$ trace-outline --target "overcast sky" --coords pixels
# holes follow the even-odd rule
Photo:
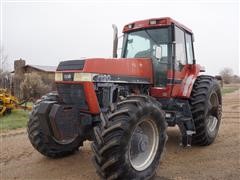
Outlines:
[[[19,1],[1,0],[1,44],[4,49],[4,53],[8,55],[10,64],[16,59],[22,58],[26,60],[27,64],[40,65],[57,65],[59,61],[71,59],[78,59],[82,57],[111,57],[112,49],[112,23],[116,24],[121,32],[123,25],[133,21],[138,20],[156,17],[162,17],[169,16],[187,26],[194,32],[195,40],[195,55],[198,63],[205,66],[208,74],[216,75],[222,68],[227,67],[232,68],[235,74],[240,74],[239,69],[239,5],[237,0],[233,1],[229,0],[223,1],[195,1],[155,1],[151,0],[133,1],[95,1],[91,0],[85,1],[56,1],[52,0],[46,1],[37,1],[31,0]]]

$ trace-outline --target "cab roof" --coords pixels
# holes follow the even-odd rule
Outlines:
[[[160,18],[154,18],[142,20],[136,21],[128,24],[124,26],[123,30],[123,34],[124,33],[137,30],[149,28],[154,28],[158,27],[171,26],[169,25],[174,24],[188,32],[192,34],[193,33],[191,29],[188,28],[180,23],[169,17],[162,17]]]

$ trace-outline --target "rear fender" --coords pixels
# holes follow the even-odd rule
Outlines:
[[[188,98],[190,97],[193,86],[200,72],[201,67],[197,64],[192,64],[190,65],[185,65],[182,69],[181,71],[175,71],[169,70],[167,75],[168,79],[168,83],[167,83],[166,87],[155,87],[151,88],[151,92],[150,90],[152,96],[160,98],[168,98],[173,97]]]
[[[181,83],[179,84],[175,84],[173,87],[172,93],[172,97],[189,98],[191,94],[193,86],[196,80],[200,73],[201,67],[201,66],[197,64],[192,64],[194,65],[185,65],[182,71],[180,72],[175,71],[175,79],[179,79]]]

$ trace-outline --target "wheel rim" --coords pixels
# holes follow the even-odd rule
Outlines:
[[[215,92],[213,93],[212,93],[209,99],[209,108],[207,118],[207,129],[210,134],[214,133],[216,128],[217,128],[218,121],[217,114],[218,116],[219,103],[217,94]]]
[[[210,115],[208,118],[208,123],[207,128],[208,126],[208,131],[212,133],[213,131],[214,133],[214,129],[215,130],[217,126],[218,120],[216,117]]]
[[[149,167],[155,158],[158,147],[159,141],[159,134],[158,129],[156,125],[152,119],[144,119],[137,124],[132,134],[130,142],[129,155],[130,162],[133,168],[138,171],[142,171]]]

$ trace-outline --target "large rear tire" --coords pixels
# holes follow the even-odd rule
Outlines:
[[[94,128],[95,140],[92,145],[92,147],[94,154],[94,162],[97,169],[97,173],[104,179],[140,179],[145,180],[153,177],[157,168],[164,149],[167,138],[166,131],[165,115],[157,101],[150,97],[146,96],[130,96],[125,100],[110,108],[109,112],[101,115],[101,124]]]
[[[202,75],[197,78],[194,84],[193,89],[191,94],[190,103],[191,109],[196,130],[196,134],[193,135],[193,144],[205,146],[213,143],[218,133],[219,128],[221,120],[222,110],[222,101],[221,90],[219,84],[215,78],[210,76]]]
[[[45,156],[53,158],[58,158],[66,156],[71,154],[78,150],[79,146],[82,145],[83,140],[79,137],[78,137],[72,141],[71,142],[62,144],[56,141],[51,132],[51,127],[49,121],[49,115],[52,105],[59,102],[59,97],[55,94],[50,93],[38,101],[37,102],[34,106],[32,112],[31,112],[29,121],[27,127],[28,136],[31,143],[36,150]],[[46,112],[43,112],[46,114],[42,114],[41,103],[47,103],[45,102],[49,102],[50,105],[46,108]]]

